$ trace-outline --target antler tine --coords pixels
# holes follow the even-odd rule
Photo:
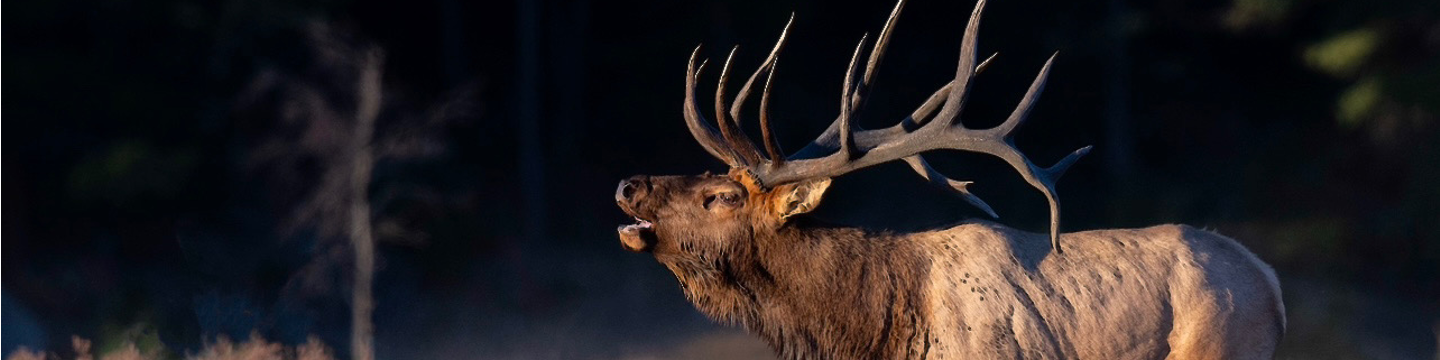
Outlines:
[[[1039,95],[1044,89],[1052,64],[1059,52],[1055,52],[1049,57],[1027,90],[1027,91],[1005,122],[989,130],[991,132],[997,133],[999,137],[1010,138],[1015,128],[1022,124],[1028,117],[1033,105],[1038,99]]]
[[[768,156],[771,160],[770,166],[775,167],[782,166],[786,159],[777,140],[773,136],[773,132],[769,120],[769,100],[773,81],[778,63],[778,57],[772,60],[761,95],[759,118],[762,134],[762,139]]]
[[[868,38],[868,33],[861,38],[857,45],[849,64],[842,88],[841,107],[841,113],[839,118],[840,128],[839,138],[840,142],[840,151],[836,154],[848,157],[855,151],[852,136],[854,132],[853,117],[855,109],[853,100],[859,85],[856,81],[856,73],[860,54]]]
[[[991,55],[984,60],[978,65],[976,67],[975,73],[978,74],[984,71],[992,62],[998,55],[998,52],[996,52]]]
[[[698,70],[695,64],[700,49],[698,45],[692,53],[687,66],[686,87],[686,93],[684,103],[684,115],[688,129],[692,135],[708,153],[732,167],[742,166],[738,159],[733,153],[729,147],[724,144],[717,133],[715,128],[710,125],[708,120],[700,113],[696,95],[697,79],[699,75],[703,70],[708,61],[702,62]]]
[[[728,144],[730,148],[738,157],[743,167],[759,163],[759,155],[753,144],[739,127],[737,121],[726,115],[725,108],[725,91],[734,55],[739,50],[737,45],[730,52],[723,67],[717,84],[715,96],[715,110],[719,125],[721,135]]]
[[[863,105],[865,95],[867,91],[871,87],[879,64],[883,57],[884,53],[887,48],[899,15],[905,6],[905,0],[899,0],[895,6],[877,38],[877,41],[869,54],[867,63],[862,80],[852,96],[852,107],[858,109]]]
[[[730,118],[735,125],[737,137],[743,141],[743,146],[753,149],[755,145],[743,131],[741,125],[741,112],[743,105],[747,100],[753,86],[759,75],[773,69],[774,64],[788,37],[788,33],[792,26],[795,18],[793,12],[772,50],[762,64],[755,70],[742,87],[730,107]],[[782,157],[772,153],[768,155],[772,161]],[[740,147],[740,144],[733,144],[732,146]],[[769,129],[762,129],[763,133]],[[770,81],[767,77],[767,86]],[[762,122],[762,127],[766,125]]]
[[[913,155],[903,159],[912,169],[929,183],[933,185],[950,191],[980,209],[993,218],[998,218],[998,215],[988,204],[968,190],[968,185],[975,183],[972,181],[959,181],[948,178],[931,167],[924,159],[921,155]]]
[[[939,123],[946,125],[954,125],[957,120],[957,116],[964,103],[966,97],[972,84],[972,79],[975,72],[975,55],[978,38],[978,29],[986,0],[978,0],[964,32],[956,75],[954,81],[956,85],[952,89],[947,100],[934,120]]]

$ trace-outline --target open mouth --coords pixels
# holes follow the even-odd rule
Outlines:
[[[635,216],[636,224],[622,225],[617,230],[623,247],[629,251],[640,252],[644,252],[650,250],[655,241],[653,229],[653,223]]]
[[[628,225],[624,225],[620,227],[620,231],[625,232],[630,232],[647,231],[652,229],[653,225],[654,224],[649,221],[635,217],[636,223]]]

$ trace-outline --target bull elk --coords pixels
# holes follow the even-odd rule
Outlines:
[[[896,5],[864,64],[858,62],[867,43],[863,37],[848,64],[837,119],[815,140],[791,156],[783,156],[771,130],[767,107],[778,55],[785,42],[788,24],[768,57],[743,85],[727,110],[726,85],[734,50],[720,71],[715,100],[716,128],[702,115],[696,94],[697,80],[705,64],[695,65],[699,49],[692,53],[686,75],[684,113],[689,131],[707,152],[730,166],[727,175],[636,176],[621,182],[615,195],[620,208],[638,221],[617,229],[624,248],[650,253],[676,276],[685,295],[701,311],[714,320],[741,325],[767,342],[780,357],[795,359],[1001,359],[1269,359],[1285,330],[1284,308],[1274,271],[1231,238],[1182,225],[1060,233],[1056,179],[1090,148],[1079,149],[1048,168],[1036,167],[1011,142],[1012,131],[1026,119],[1046,81],[1052,61],[1047,61],[1007,120],[992,129],[968,129],[956,121],[975,77],[990,61],[976,63],[976,35],[985,1],[978,1],[964,31],[957,74],[909,116],[890,128],[860,131],[852,121],[870,87],[904,0]],[[926,163],[921,153],[944,148],[995,155],[1008,163],[1048,199],[1051,221],[1048,237],[982,221],[970,221],[950,228],[913,233],[897,233],[831,225],[803,216],[820,202],[833,177],[884,162],[902,159],[931,184],[942,186],[993,216],[989,206],[966,189],[970,182],[948,179]],[[760,74],[767,75],[760,98],[759,119],[764,155],[739,127],[740,110]]]

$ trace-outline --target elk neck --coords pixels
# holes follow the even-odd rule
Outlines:
[[[686,290],[695,305],[713,318],[741,324],[767,341],[787,358],[834,358],[868,354],[870,358],[889,358],[920,350],[908,348],[926,335],[924,287],[929,258],[920,254],[911,236],[824,224],[801,216],[794,222],[769,231],[758,231],[747,249],[734,249],[709,286],[690,286]]]

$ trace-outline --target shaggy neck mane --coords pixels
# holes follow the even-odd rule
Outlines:
[[[740,324],[763,338],[785,358],[833,358],[859,355],[863,358],[893,358],[922,353],[924,349],[912,349],[911,344],[928,343],[924,317],[924,280],[929,266],[913,245],[901,237],[853,228],[831,226],[800,220],[774,231],[747,242],[748,248],[728,249],[732,253],[712,259],[693,259],[665,262],[679,280],[687,296],[697,308],[715,320]]]

